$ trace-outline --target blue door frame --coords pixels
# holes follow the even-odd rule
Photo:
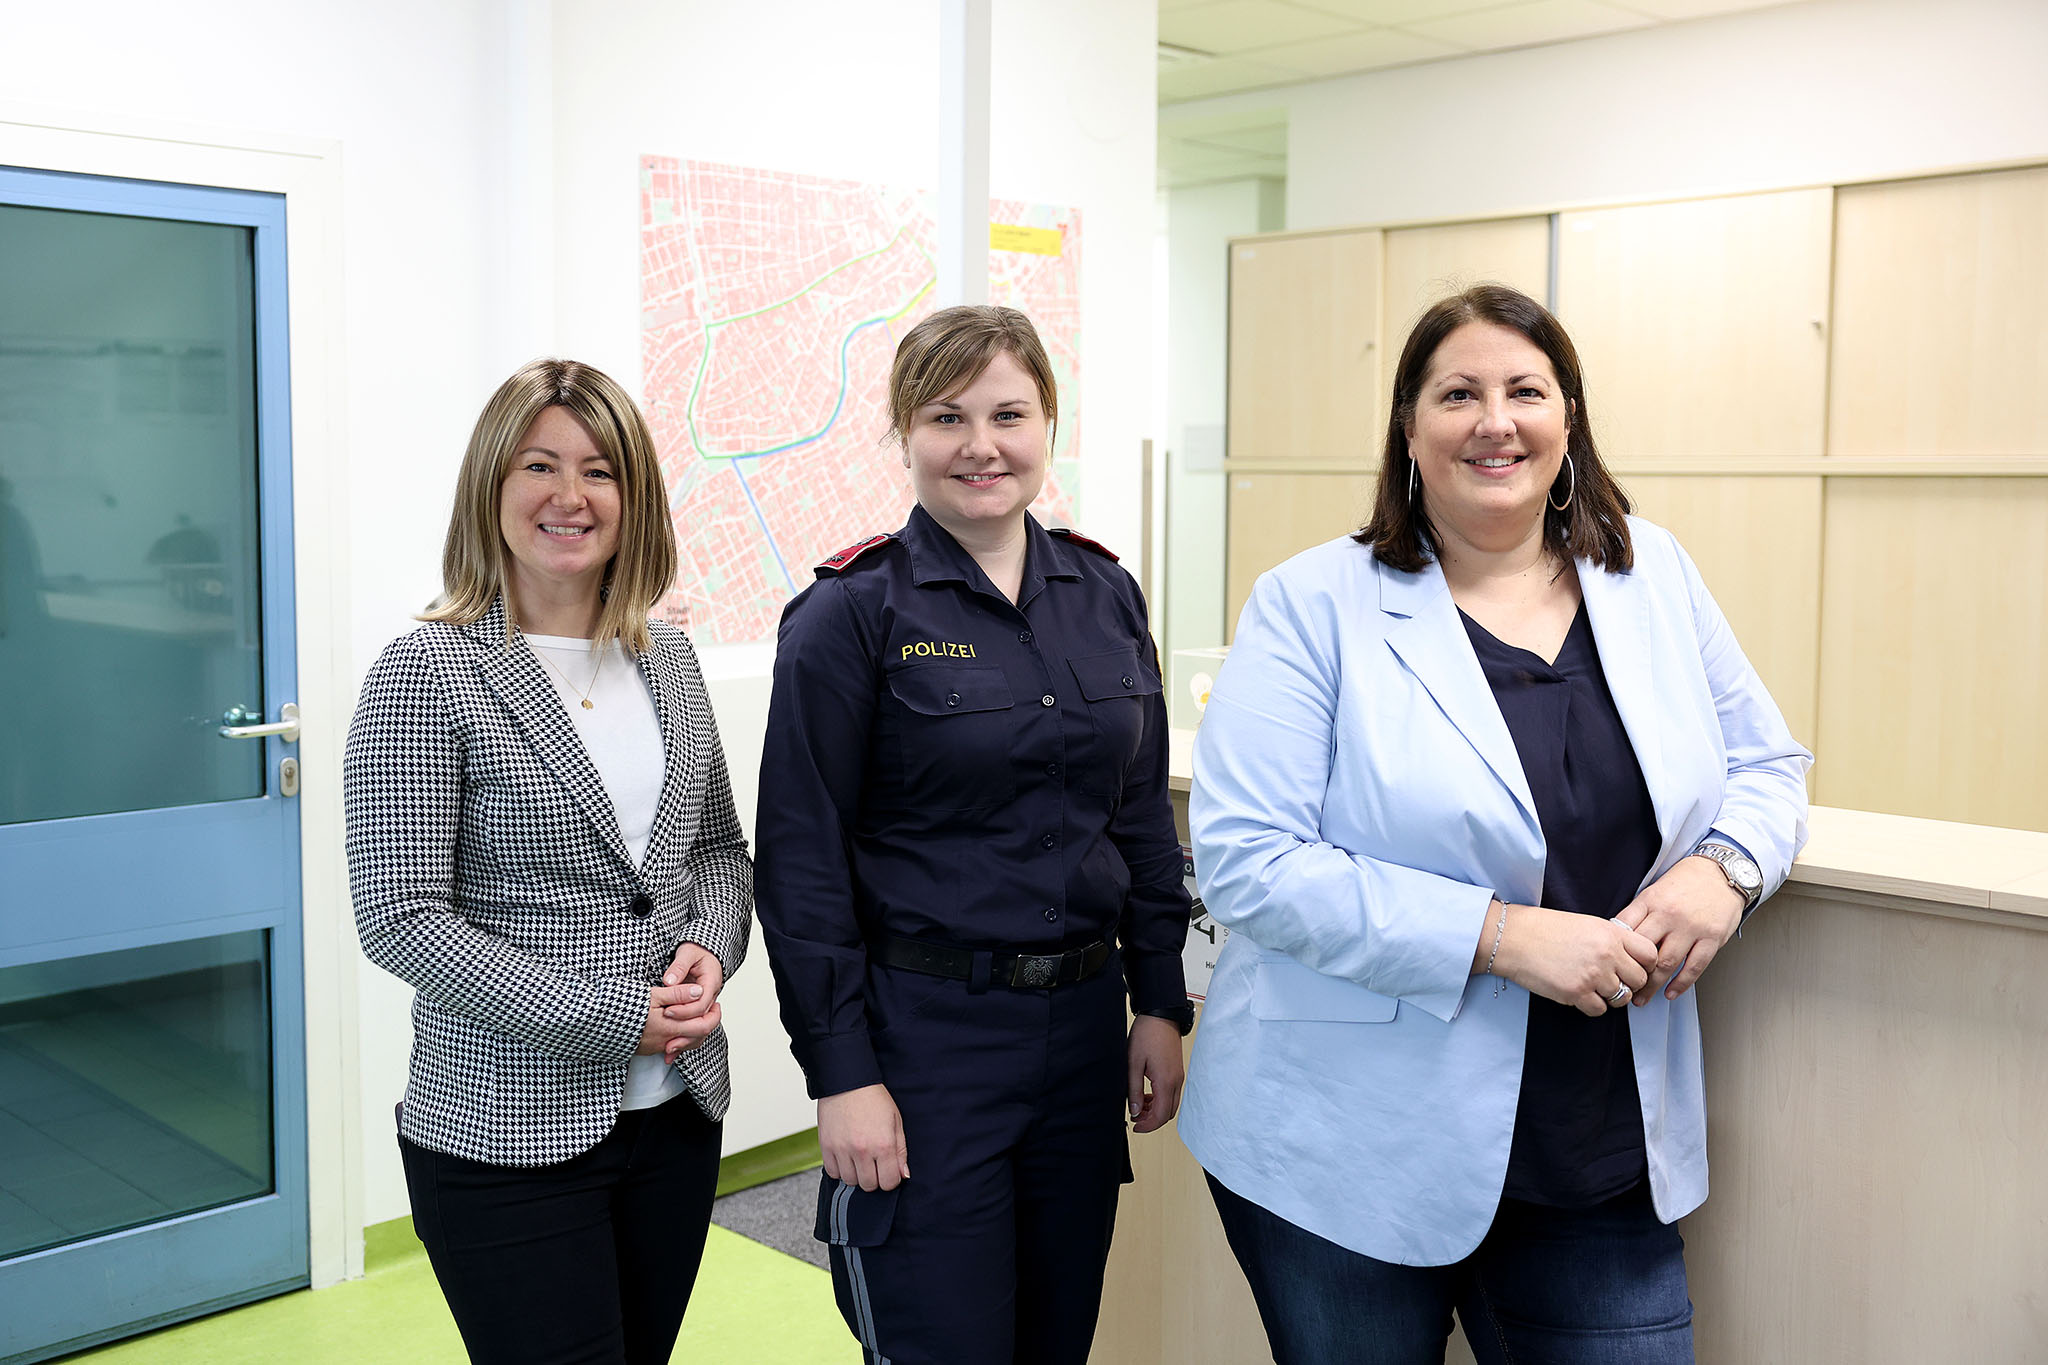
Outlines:
[[[268,934],[273,1191],[253,1198],[0,1261],[0,1365],[36,1360],[308,1283],[304,982],[298,802],[278,793],[278,769],[299,747],[273,735],[264,744],[264,796],[200,805],[0,826],[0,968],[259,929]],[[247,227],[252,238],[263,704],[268,721],[297,696],[284,197],[278,195],[0,167],[0,204]]]

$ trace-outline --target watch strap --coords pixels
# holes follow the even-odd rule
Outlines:
[[[1695,855],[1705,857],[1714,862],[1722,872],[1730,887],[1743,897],[1743,912],[1745,916],[1759,904],[1762,897],[1761,869],[1740,848],[1710,838],[1701,842],[1694,850]],[[1736,858],[1757,869],[1759,881],[1755,888],[1746,888],[1738,883],[1729,864]]]

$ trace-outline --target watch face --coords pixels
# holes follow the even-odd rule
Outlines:
[[[1723,867],[1731,882],[1746,894],[1753,893],[1761,888],[1762,880],[1760,869],[1749,859],[1736,850],[1722,845],[1712,845],[1710,855]]]

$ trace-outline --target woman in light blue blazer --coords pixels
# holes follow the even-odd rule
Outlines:
[[[1197,873],[1210,912],[1233,932],[1211,984],[1179,1130],[1202,1165],[1280,1362],[1441,1362],[1454,1308],[1480,1361],[1690,1362],[1691,1316],[1676,1221],[1708,1192],[1699,1023],[1692,987],[1757,903],[1781,885],[1805,837],[1807,752],[1796,743],[1692,564],[1668,532],[1636,518],[1596,452],[1577,352],[1554,316],[1516,290],[1484,285],[1430,308],[1403,348],[1372,518],[1359,534],[1306,551],[1259,579],[1197,737],[1191,814]]]

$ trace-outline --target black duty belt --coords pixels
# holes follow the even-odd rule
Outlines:
[[[1105,940],[1062,953],[1038,954],[969,949],[905,938],[889,937],[876,940],[870,946],[871,960],[890,967],[974,983],[976,958],[985,958],[988,983],[1020,989],[1045,989],[1082,982],[1100,971],[1114,951]]]

